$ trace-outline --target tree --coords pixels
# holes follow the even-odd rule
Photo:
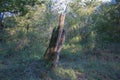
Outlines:
[[[48,63],[49,63],[52,68],[56,67],[58,63],[59,59],[59,55],[62,47],[62,45],[65,39],[65,30],[63,28],[64,26],[65,14],[62,14],[60,15],[59,24],[57,28],[56,27],[53,29],[52,36],[50,41],[49,46],[46,51],[44,55],[44,57],[47,62]]]
[[[119,42],[120,40],[119,38],[120,34],[120,12],[119,7],[120,9],[120,4],[113,4],[105,5],[107,4],[103,4],[99,7],[101,7],[101,11],[97,14],[93,14],[92,17],[95,23],[94,24],[93,29],[98,33],[96,34],[100,36],[97,36],[101,39],[98,39],[106,42],[114,41],[115,42]]]
[[[28,6],[34,6],[36,4],[41,4],[45,2],[40,1],[39,3],[39,0],[9,0],[11,1],[7,0],[1,0],[0,3],[0,25],[3,25],[2,22],[4,18],[4,14],[7,12],[11,13],[12,14],[19,14],[21,16],[25,15],[29,10]]]
[[[5,25],[3,23],[6,18],[6,15],[8,15],[12,17],[12,15],[24,16],[25,14],[29,12],[29,6],[33,6],[37,4],[41,4],[45,2],[37,0],[36,0],[0,0],[0,36],[4,34],[3,33]],[[2,37],[1,36],[0,41],[2,41]]]
[[[59,0],[54,1],[54,0],[51,2],[50,0],[50,3],[53,3],[53,5],[51,4],[50,9],[51,7],[52,6],[52,9],[51,10],[54,12],[60,13],[59,22],[58,27],[55,27],[53,30],[50,42],[48,47],[44,55],[44,58],[47,63],[53,68],[57,66],[59,59],[60,52],[64,41],[65,39],[65,30],[63,29],[64,25],[65,17],[66,13],[65,15],[67,9],[67,5],[69,1],[67,0],[61,1],[63,0],[59,1]]]

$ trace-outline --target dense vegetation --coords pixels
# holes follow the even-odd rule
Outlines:
[[[43,57],[45,51],[48,46],[51,34],[54,27],[58,26],[58,22],[59,17],[58,13],[52,12],[51,9],[51,2],[48,0],[45,1],[41,0],[28,0],[10,0],[12,1],[5,0],[1,0],[0,3],[0,80],[120,80],[120,72],[119,74],[120,68],[120,49],[119,51],[120,45],[120,3],[114,4],[107,4],[92,2],[87,2],[85,7],[83,7],[75,1],[74,3],[69,4],[69,11],[66,15],[65,24],[64,28],[66,29],[66,40],[63,46],[60,56],[60,61],[58,67],[53,71],[49,70],[49,66],[46,66]],[[3,19],[1,16],[4,12],[5,17]],[[12,12],[9,16],[7,12]]]

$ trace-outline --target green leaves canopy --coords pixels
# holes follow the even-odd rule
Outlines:
[[[18,12],[24,15],[26,13],[27,13],[28,10],[27,5],[32,6],[33,6],[38,3],[40,2],[37,0],[0,0],[0,12],[5,12],[18,13]]]

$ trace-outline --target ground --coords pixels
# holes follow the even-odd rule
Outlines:
[[[112,43],[108,45],[104,45],[100,48],[96,48],[92,50],[84,50],[80,52],[79,50],[75,52],[76,51],[70,51],[73,49],[63,48],[63,50],[61,52],[59,64],[57,68],[53,70],[50,69],[48,65],[46,65],[42,57],[44,53],[45,47],[43,51],[36,51],[36,53],[34,53],[28,52],[28,49],[24,49],[24,51],[17,52],[13,51],[7,51],[3,45],[4,44],[0,44],[0,51],[1,49],[0,55],[1,53],[0,60],[0,80],[119,80],[120,78],[120,54],[119,54],[120,52],[119,47],[120,49],[120,44],[116,43]],[[35,50],[37,48],[36,46]],[[15,52],[13,53],[11,52]],[[13,54],[10,54],[11,53]]]

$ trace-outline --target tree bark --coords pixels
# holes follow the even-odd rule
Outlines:
[[[57,28],[55,27],[53,30],[50,42],[48,47],[44,55],[44,59],[46,60],[47,64],[48,64],[53,68],[57,66],[59,59],[60,52],[62,48],[63,43],[65,39],[65,30],[63,28],[64,26],[65,14],[61,14],[59,20],[59,24]]]

